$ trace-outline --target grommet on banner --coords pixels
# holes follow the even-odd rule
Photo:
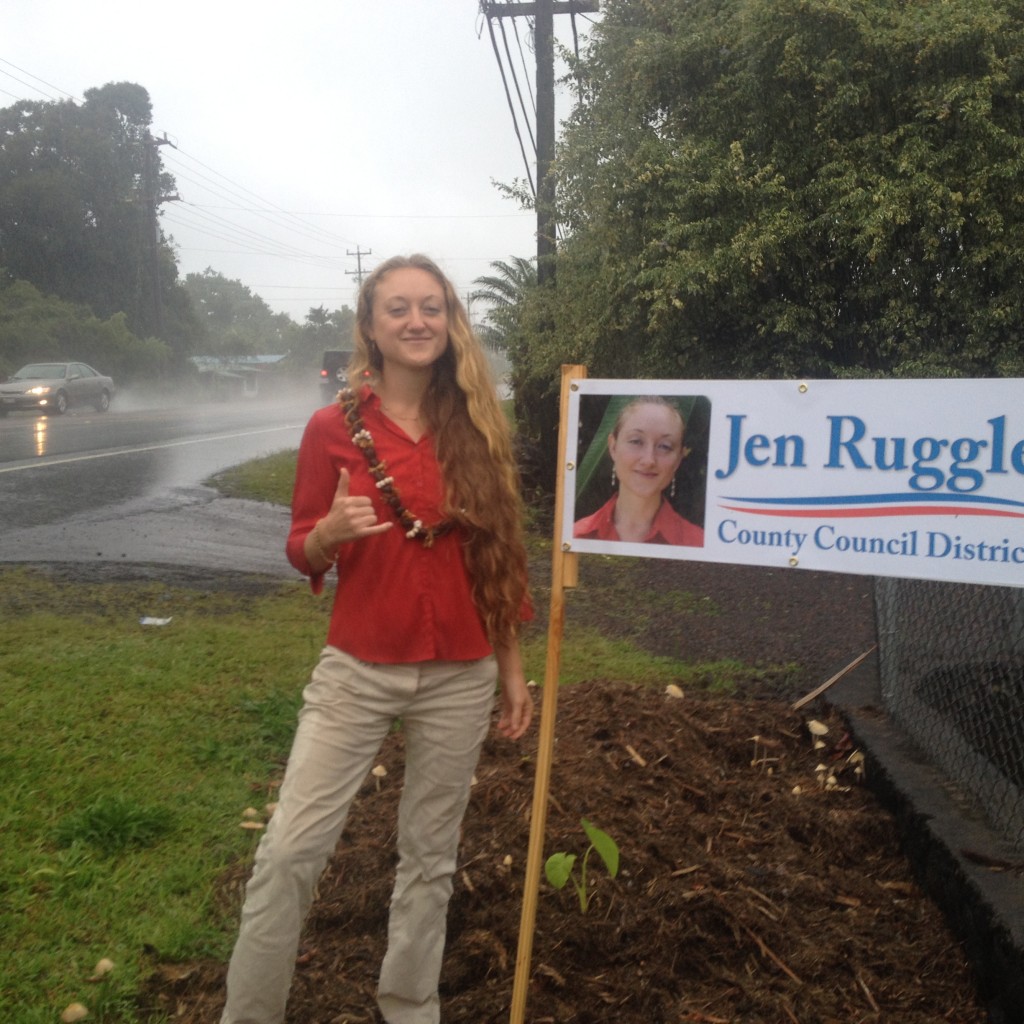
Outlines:
[[[796,556],[790,557],[789,562],[790,567],[796,567],[799,563],[799,559]]]

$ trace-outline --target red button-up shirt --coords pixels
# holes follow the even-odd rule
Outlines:
[[[363,661],[392,664],[432,660],[476,660],[493,651],[472,597],[461,548],[465,536],[458,530],[437,538],[428,549],[418,539],[407,539],[392,510],[382,501],[362,451],[353,443],[340,406],[334,404],[314,412],[306,428],[299,451],[292,509],[292,524],[286,547],[287,557],[298,570],[312,577],[315,591],[322,583],[304,555],[305,537],[330,508],[342,466],[350,472],[350,494],[371,496],[379,521],[397,523],[391,530],[341,545],[337,565],[338,582],[326,641]],[[429,527],[442,519],[443,485],[430,434],[415,442],[381,412],[378,397],[366,388],[360,408],[364,422],[406,508]]]
[[[667,501],[663,500],[647,534],[641,542],[700,547],[704,545],[704,530],[687,520],[676,512]],[[613,541],[621,540],[615,527],[614,516],[617,495],[614,496],[594,514],[574,522],[573,536],[580,538]]]

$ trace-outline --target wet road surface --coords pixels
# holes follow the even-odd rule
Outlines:
[[[296,447],[316,398],[270,402],[254,401],[160,409],[117,407],[102,415],[84,411],[54,418],[15,413],[0,421],[0,563],[143,563],[296,576],[283,554],[289,511],[276,506],[227,498],[201,483],[212,474],[257,457]]]

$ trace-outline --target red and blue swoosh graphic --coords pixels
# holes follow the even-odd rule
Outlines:
[[[975,495],[922,494],[912,492],[859,495],[839,495],[800,497],[721,497],[719,507],[732,512],[766,516],[796,518],[832,518],[836,519],[944,516],[994,517],[1024,519],[1024,501]]]

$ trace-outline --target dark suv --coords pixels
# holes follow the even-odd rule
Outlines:
[[[325,350],[323,356],[323,361],[320,373],[320,382],[321,396],[325,405],[333,401],[339,389],[345,385],[347,368],[352,352],[345,350]]]

